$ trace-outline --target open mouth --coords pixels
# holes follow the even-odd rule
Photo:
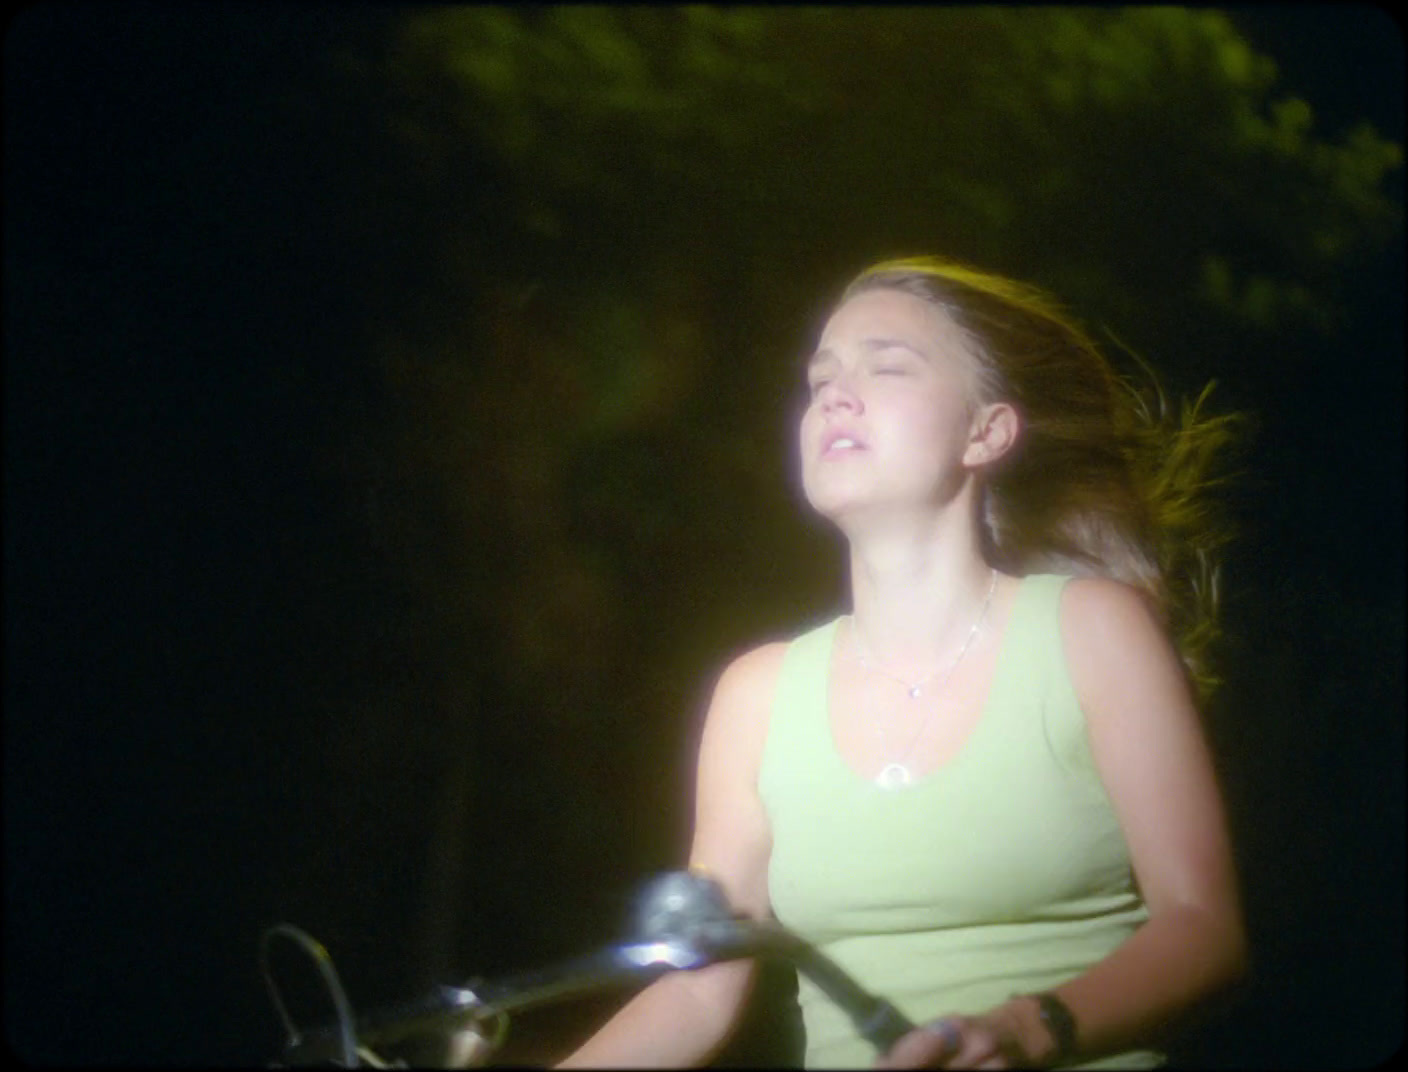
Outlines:
[[[839,431],[828,435],[823,439],[821,453],[822,457],[834,457],[847,455],[862,451],[866,449],[864,442],[854,435]]]

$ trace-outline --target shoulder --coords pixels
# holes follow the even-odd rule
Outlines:
[[[1171,703],[1182,707],[1191,702],[1183,665],[1152,598],[1138,588],[1106,577],[1073,577],[1063,589],[1059,613],[1061,639],[1072,683],[1083,709],[1096,725],[1114,711],[1157,708]]]
[[[741,756],[760,756],[771,718],[772,708],[779,689],[784,665],[792,648],[800,646],[814,653],[828,642],[837,621],[833,620],[807,629],[788,639],[765,642],[748,648],[727,661],[716,679],[705,717],[704,734],[706,746],[712,739],[726,739],[725,748]]]
[[[700,771],[733,772],[726,777],[738,777],[752,784],[759,770],[771,720],[771,710],[788,644],[784,642],[771,642],[748,649],[727,662],[718,677],[705,713],[700,742]]]
[[[766,712],[776,688],[785,656],[789,646],[787,642],[778,641],[764,643],[748,649],[727,661],[717,679],[709,712],[710,721],[751,721]]]
[[[748,685],[774,678],[780,670],[782,662],[790,645],[788,641],[770,641],[748,648],[725,663],[720,678],[721,682],[726,679]]]
[[[1122,629],[1133,626],[1137,632],[1148,628],[1161,629],[1154,603],[1146,593],[1130,584],[1104,577],[1070,577],[1063,586],[1060,601],[1060,618],[1063,635],[1079,640],[1084,637],[1106,637],[1119,634]]]

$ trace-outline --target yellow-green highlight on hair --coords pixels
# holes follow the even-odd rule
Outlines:
[[[1042,289],[953,261],[929,256],[885,261],[864,270],[843,292],[842,299],[873,289],[894,289],[917,296],[943,310],[961,331],[977,368],[982,401],[1007,401],[1017,409],[1023,426],[1017,445],[985,477],[980,518],[985,554],[993,565],[1018,575],[1044,571],[1107,576],[1133,585],[1148,596],[1168,627],[1199,699],[1205,701],[1220,683],[1211,657],[1218,638],[1221,590],[1220,553],[1234,534],[1219,496],[1230,476],[1222,468],[1227,452],[1244,437],[1244,415],[1210,413],[1211,382],[1192,400],[1173,410],[1152,367],[1132,353],[1139,375],[1118,375],[1096,343],[1056,299]]]

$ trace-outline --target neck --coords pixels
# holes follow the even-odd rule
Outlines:
[[[850,534],[850,569],[854,627],[868,655],[896,673],[919,679],[965,640],[985,603],[994,575],[982,556],[976,525],[947,513],[918,522],[873,527]]]

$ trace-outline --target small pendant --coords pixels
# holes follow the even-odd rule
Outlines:
[[[921,688],[920,684],[909,687],[908,694],[911,699],[916,699],[920,696]]]
[[[911,776],[909,770],[901,764],[892,762],[883,767],[875,778],[876,783],[883,789],[896,789],[909,784]]]

